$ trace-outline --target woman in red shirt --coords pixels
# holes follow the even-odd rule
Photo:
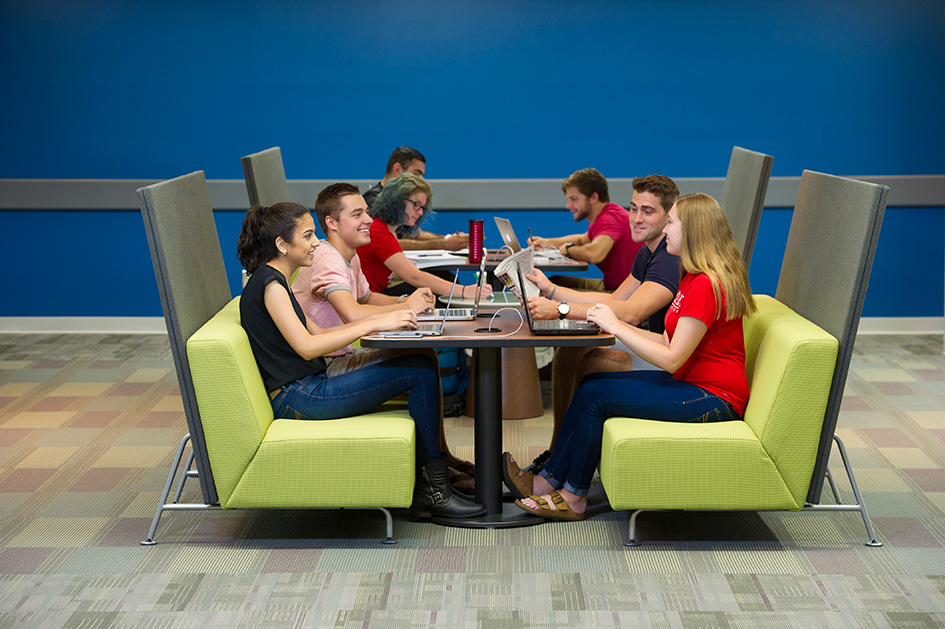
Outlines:
[[[614,415],[665,421],[694,422],[741,420],[749,395],[746,373],[742,318],[756,311],[745,267],[728,223],[717,201],[708,195],[699,193],[680,197],[670,211],[665,231],[668,252],[680,256],[681,278],[678,292],[665,317],[666,331],[660,335],[621,322],[607,305],[597,304],[589,309],[587,318],[621,340],[640,357],[666,371],[646,371],[591,374],[581,382],[564,419],[559,438],[544,469],[537,476],[521,471],[508,454],[503,469],[507,484],[522,509],[547,518],[577,520],[585,517],[587,502],[586,495],[600,458],[604,420]]]
[[[419,269],[406,257],[396,237],[396,229],[402,225],[414,226],[422,220],[423,216],[432,210],[432,189],[427,181],[413,174],[406,173],[389,181],[368,211],[374,220],[370,227],[371,243],[358,247],[357,253],[361,261],[362,271],[367,279],[371,292],[382,293],[388,288],[392,274],[396,275],[413,288],[428,287],[437,295],[449,295],[452,287],[451,282]],[[456,286],[455,296],[470,299],[475,297],[476,285]],[[493,290],[485,282],[482,287],[482,297],[488,297]]]

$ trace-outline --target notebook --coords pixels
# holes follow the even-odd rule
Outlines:
[[[483,283],[485,275],[486,256],[483,255],[479,271],[479,275],[476,286],[476,295],[474,304],[472,308],[450,308],[457,281],[458,274],[454,276],[453,285],[452,285],[446,308],[440,308],[418,314],[418,321],[433,321],[441,319],[446,320],[474,320],[478,314]]]
[[[522,290],[522,303],[527,321],[533,335],[589,335],[601,333],[597,324],[584,321],[568,320],[533,320],[528,305],[524,290]],[[521,270],[521,265],[516,265],[519,285],[525,287],[525,280]]]

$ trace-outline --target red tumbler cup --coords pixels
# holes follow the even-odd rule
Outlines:
[[[469,252],[468,259],[471,264],[476,264],[481,262],[483,253],[483,234],[484,224],[483,220],[475,220],[471,219],[469,222]]]

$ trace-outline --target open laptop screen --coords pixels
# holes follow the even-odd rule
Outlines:
[[[522,248],[519,241],[516,236],[509,220],[498,217],[494,217],[495,222],[504,243],[514,253],[519,252]]]

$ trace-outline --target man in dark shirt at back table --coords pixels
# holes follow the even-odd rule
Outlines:
[[[424,178],[426,166],[426,160],[422,153],[409,146],[400,146],[393,151],[388,161],[384,178],[361,195],[370,207],[388,181],[404,173],[410,173]],[[468,234],[458,232],[445,236],[422,230],[418,225],[414,228],[405,225],[397,228],[397,238],[403,250],[418,250],[441,249],[453,251],[468,248]]]

